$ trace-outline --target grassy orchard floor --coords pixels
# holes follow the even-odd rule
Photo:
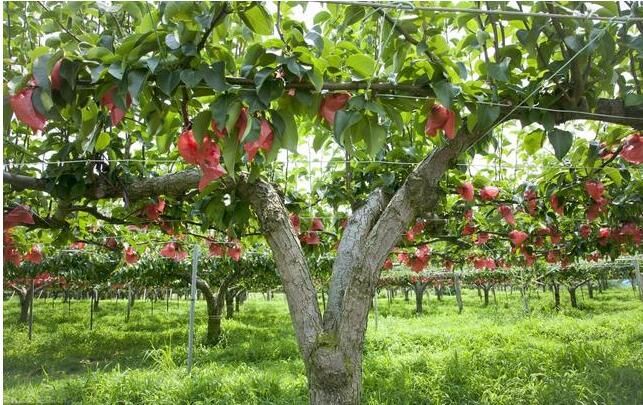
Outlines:
[[[439,303],[432,294],[422,316],[413,315],[414,299],[406,303],[399,295],[390,307],[385,298],[380,298],[377,331],[371,314],[364,363],[364,402],[371,404],[477,403],[500,404],[560,404],[583,403],[643,404],[643,303],[638,301],[630,288],[611,288],[593,300],[579,296],[583,311],[570,309],[566,301],[560,314],[551,312],[552,297],[550,293],[531,296],[532,316],[523,316],[518,292],[510,296],[498,292],[498,306],[482,307],[475,291],[465,291],[465,312],[458,316],[453,297],[447,296]],[[152,316],[149,302],[136,302],[129,323],[125,323],[125,301],[101,301],[101,311],[96,314],[94,331],[89,331],[89,301],[73,301],[71,316],[67,314],[67,304],[35,301],[34,341],[28,342],[26,328],[16,324],[19,307],[16,297],[4,304],[4,402],[52,402],[177,404],[184,403],[302,404],[307,400],[306,382],[284,299],[279,294],[269,303],[256,294],[243,305],[237,319],[223,322],[227,338],[221,346],[209,349],[199,346],[195,353],[195,366],[191,377],[185,374],[188,301],[171,301],[169,313],[165,311],[165,303],[157,302]],[[197,317],[198,338],[205,334],[205,304],[199,301]]]

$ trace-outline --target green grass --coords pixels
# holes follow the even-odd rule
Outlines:
[[[441,303],[431,294],[421,317],[414,314],[413,296],[407,303],[399,295],[392,304],[380,297],[377,330],[371,313],[364,358],[364,403],[374,404],[643,404],[643,306],[630,289],[612,288],[590,300],[578,293],[582,309],[576,310],[565,305],[559,314],[551,310],[552,294],[531,294],[532,315],[523,315],[518,294],[497,293],[498,305],[482,306],[475,291],[466,291],[464,313],[457,314],[454,297],[446,296]],[[172,301],[168,313],[164,303],[157,302],[152,316],[150,303],[140,301],[135,304],[129,323],[125,322],[125,301],[101,301],[101,311],[96,314],[94,330],[89,332],[89,301],[72,301],[70,316],[65,303],[39,300],[34,305],[34,338],[28,342],[26,327],[17,325],[19,306],[16,298],[4,303],[4,403],[25,402],[81,403],[96,404],[119,403],[176,404],[184,403],[237,404],[305,404],[307,399],[306,379],[283,296],[268,302],[255,294],[241,309],[235,320],[224,320],[225,340],[216,348],[196,347],[193,375],[186,374],[187,301]],[[197,338],[205,336],[205,303],[197,303]]]

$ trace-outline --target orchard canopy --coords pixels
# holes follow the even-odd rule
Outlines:
[[[3,53],[4,261],[14,266],[37,262],[61,249],[105,249],[116,253],[121,266],[133,265],[142,256],[162,256],[181,262],[196,244],[233,261],[270,249],[285,293],[311,386],[311,401],[352,402],[359,396],[362,345],[369,307],[381,272],[399,265],[418,273],[426,269],[495,271],[502,268],[553,265],[570,270],[587,262],[640,253],[643,144],[642,43],[643,11],[637,3],[595,2],[462,2],[450,9],[434,2],[99,2],[3,2]],[[315,289],[329,292],[322,312]]]

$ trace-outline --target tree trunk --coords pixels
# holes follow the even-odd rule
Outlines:
[[[317,348],[313,355],[308,374],[309,384],[309,397],[311,405],[356,405],[361,403],[361,378],[362,350],[357,348],[349,353],[342,353],[332,342],[328,342],[328,346],[324,345]]]
[[[462,313],[463,309],[463,303],[461,293],[461,288],[460,275],[455,273],[454,278],[454,284],[455,290],[456,300],[458,307],[458,313]]]
[[[29,310],[31,303],[33,299],[33,291],[29,288],[24,288],[24,287],[17,290],[20,302],[21,310],[19,320],[20,323],[27,323],[29,319]]]
[[[587,285],[588,291],[588,295],[590,299],[592,299],[594,298],[593,289],[593,285],[591,281],[589,281]]]
[[[556,283],[552,283],[554,284],[552,285],[554,294],[555,303],[554,307],[556,310],[560,310],[560,285]]]
[[[226,302],[227,291],[230,284],[237,275],[236,273],[232,273],[222,281],[217,293],[215,296],[207,282],[197,276],[196,287],[203,296],[206,302],[207,314],[208,318],[207,325],[207,332],[205,342],[206,345],[216,345],[221,339],[222,332],[221,323],[221,319],[224,306]],[[181,273],[181,277],[186,281],[191,282],[191,275],[187,274]]]
[[[436,286],[435,291],[438,301],[442,301],[443,295],[444,290],[442,285],[441,285],[437,287]]]
[[[489,293],[490,287],[485,286],[481,289],[483,290],[484,298],[484,306],[488,306],[489,302]]]
[[[238,292],[237,293],[234,297],[234,312],[239,312],[240,308],[240,301],[242,300],[243,290],[242,290]]]
[[[404,294],[404,300],[405,302],[409,302],[410,301],[409,296],[409,289],[405,287],[403,288]]]
[[[576,293],[576,287],[568,287],[568,291],[570,296],[571,306],[574,308],[578,308],[577,304]]]
[[[428,284],[417,281],[414,285],[415,294],[416,302],[416,313],[418,314],[422,314],[423,312],[423,295],[427,285]]]
[[[226,313],[226,319],[232,319],[234,314],[234,298],[236,294],[236,291],[232,290],[228,290],[226,293],[225,299]]]

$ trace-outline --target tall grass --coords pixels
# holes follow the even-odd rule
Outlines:
[[[379,299],[377,330],[371,313],[364,357],[364,402],[370,404],[643,404],[643,305],[629,289],[610,289],[591,300],[579,295],[581,311],[564,306],[558,314],[552,310],[552,294],[531,295],[532,314],[524,315],[518,294],[497,293],[497,304],[483,307],[475,291],[465,291],[465,311],[458,315],[454,297],[445,296],[441,303],[430,295],[423,315],[414,315],[414,304],[397,297],[392,304],[383,297]],[[89,301],[72,301],[71,314],[61,302],[37,300],[34,305],[34,339],[29,343],[26,328],[17,324],[19,307],[16,299],[4,303],[4,402],[126,403],[167,404],[190,403],[227,404],[299,404],[307,402],[307,386],[285,301],[278,294],[272,302],[254,294],[234,320],[224,320],[225,340],[213,349],[197,344],[192,375],[186,374],[188,301],[171,301],[169,311],[157,303],[152,316],[150,302],[137,302],[127,323],[125,301],[101,300],[101,310],[95,314],[94,330],[89,332]],[[197,338],[205,336],[205,306],[202,301],[197,304]]]

